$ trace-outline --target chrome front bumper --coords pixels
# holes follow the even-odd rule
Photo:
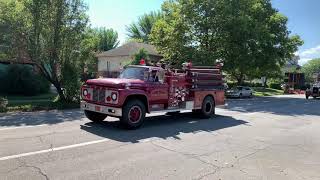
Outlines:
[[[120,117],[122,116],[122,109],[120,108],[111,107],[107,106],[98,105],[90,103],[83,101],[81,101],[81,110],[85,110],[101,113],[106,114],[111,116]]]

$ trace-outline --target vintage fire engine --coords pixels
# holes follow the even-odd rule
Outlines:
[[[215,114],[215,107],[225,105],[224,90],[224,83],[220,65],[209,67],[192,67],[191,63],[186,63],[183,69],[164,69],[161,67],[138,65],[133,65],[129,66],[120,74],[119,78],[103,78],[87,80],[81,89],[82,99],[81,106],[87,118],[93,121],[102,121],[108,116],[120,118],[120,123],[131,130],[141,126],[145,118],[146,113],[159,112],[178,112],[184,110],[191,110],[195,113],[198,113],[207,118]]]
[[[315,83],[309,88],[311,89],[307,89],[305,95],[306,95],[306,99],[309,99],[310,95],[311,96],[314,98],[320,97],[320,73],[315,73],[314,76]]]
[[[307,89],[305,95],[306,95],[306,99],[309,99],[310,95],[311,96],[314,98],[320,97],[320,82],[313,84],[310,89]]]

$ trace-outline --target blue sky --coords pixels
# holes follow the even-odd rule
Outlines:
[[[272,0],[273,6],[289,18],[288,27],[292,34],[299,34],[306,44],[300,47],[297,53],[301,57],[300,64],[303,64],[313,58],[320,57],[320,13],[319,9],[320,5],[320,0]],[[118,32],[121,43],[124,43],[127,37],[125,26],[137,20],[138,17],[153,10],[160,10],[163,0],[85,0],[85,1],[89,7],[88,13],[92,27],[100,27],[113,28]]]

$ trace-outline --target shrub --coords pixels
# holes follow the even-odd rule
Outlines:
[[[6,112],[7,111],[7,107],[8,101],[6,98],[2,97],[0,97],[0,112]]]
[[[141,49],[135,54],[134,53],[134,58],[132,62],[131,63],[131,64],[136,65],[140,65],[140,60],[143,59],[144,59],[146,64],[150,63],[149,62],[149,56],[147,51],[143,48]]]
[[[237,86],[237,83],[235,82],[227,82],[228,87],[231,88],[232,88]]]
[[[4,92],[10,94],[16,94],[30,96],[48,92],[50,87],[50,85],[48,81],[41,76],[33,72],[32,68],[31,66],[21,65],[9,65],[5,76],[4,85]]]
[[[282,90],[281,85],[280,83],[270,83],[269,86],[269,88]]]
[[[80,102],[80,86],[81,84],[80,79],[78,76],[77,67],[76,69],[73,65],[66,63],[63,67],[62,71],[63,75],[63,82],[64,94],[68,102]]]
[[[5,93],[6,89],[5,86],[7,71],[7,65],[0,64],[0,80],[1,84],[0,89],[0,93]]]
[[[262,87],[262,84],[261,83],[257,83],[243,82],[242,86],[255,87]],[[228,87],[230,88],[238,86],[236,82],[227,82]]]

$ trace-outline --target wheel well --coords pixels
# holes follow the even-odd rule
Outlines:
[[[125,104],[129,101],[135,99],[141,100],[140,101],[145,105],[146,109],[147,112],[149,113],[148,101],[146,96],[144,95],[131,95],[127,96],[127,97],[124,103]]]
[[[210,95],[205,96],[204,99],[208,97],[211,97],[213,99],[214,105],[216,104],[215,101],[215,99],[213,95],[209,94]]]

